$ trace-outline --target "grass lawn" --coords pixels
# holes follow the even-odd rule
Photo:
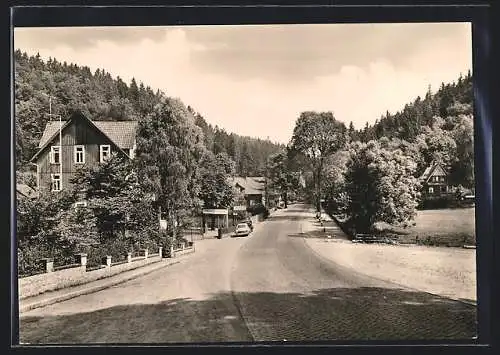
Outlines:
[[[475,208],[465,208],[461,209],[424,210],[419,211],[415,220],[416,225],[405,231],[409,234],[404,235],[400,235],[399,240],[400,242],[429,244],[434,245],[460,246],[464,244],[468,244],[475,245]]]

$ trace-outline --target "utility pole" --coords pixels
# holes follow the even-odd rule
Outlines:
[[[53,116],[54,117],[58,117],[59,119],[59,167],[60,185],[60,189],[62,189],[63,185],[63,177],[62,173],[63,169],[63,159],[62,150],[63,152],[62,143],[62,119],[61,115],[53,115],[52,112],[52,96],[47,94],[46,94],[49,98],[49,116],[52,121]]]

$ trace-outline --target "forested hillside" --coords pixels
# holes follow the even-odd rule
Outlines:
[[[424,99],[417,97],[412,103],[406,104],[402,110],[393,114],[387,112],[371,126],[367,124],[363,130],[355,130],[350,123],[349,131],[352,141],[368,142],[372,140],[378,140],[383,138],[402,141],[406,149],[414,152],[413,157],[417,164],[416,174],[418,177],[433,160],[438,161],[450,168],[451,180],[455,185],[474,186],[473,159],[473,98],[472,77],[470,70],[464,78],[461,74],[456,82],[446,84],[442,83],[439,89],[434,93],[429,89]]]
[[[454,125],[459,114],[472,115],[473,105],[473,97],[472,78],[470,70],[464,78],[461,74],[456,82],[445,84],[443,82],[437,92],[432,93],[430,88],[423,99],[419,96],[413,102],[406,104],[402,110],[393,114],[387,112],[380,117],[373,125],[366,124],[365,128],[356,132],[351,123],[350,127],[350,131],[354,140],[360,140],[365,142],[383,137],[394,138],[398,138],[413,142],[419,134],[423,132],[424,127],[433,125],[438,117],[442,118],[446,120],[445,128],[451,129]]]
[[[55,59],[43,60],[38,56],[30,56],[18,50],[15,53],[15,85],[16,153],[17,170],[24,170],[30,158],[35,154],[37,145],[49,118],[49,94],[52,98],[51,114],[61,115],[64,120],[70,110],[79,109],[94,120],[138,120],[148,115],[167,93],[152,89],[133,79],[129,85],[119,77],[113,78],[110,73],[98,69],[93,74],[88,67],[59,61]],[[191,107],[189,108],[196,118],[196,124],[203,130],[206,147],[215,153],[225,152],[236,162],[236,174],[247,175],[259,175],[264,173],[267,156],[283,148],[267,140],[240,136],[211,125]]]

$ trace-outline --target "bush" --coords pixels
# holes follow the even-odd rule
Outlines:
[[[464,233],[455,233],[455,234],[432,236],[418,236],[414,237],[414,242],[418,245],[432,246],[449,247],[461,247],[464,245],[475,245],[476,243],[475,236]]]
[[[247,211],[253,216],[258,215],[262,215],[264,219],[265,219],[269,217],[269,211],[264,205],[260,204],[256,204],[247,208]]]
[[[264,214],[266,211],[268,212],[267,208],[263,205],[261,204],[257,204],[247,208],[247,210],[252,216],[260,214]]]
[[[422,210],[429,209],[438,209],[453,208],[457,208],[461,206],[460,201],[453,195],[443,195],[445,196],[431,197],[427,197],[420,201],[418,208]]]
[[[133,248],[126,240],[122,239],[116,239],[114,240],[108,240],[100,244],[90,246],[82,247],[80,252],[87,253],[87,263],[88,267],[92,267],[101,265],[105,264],[106,257],[111,255],[113,263],[125,260],[128,252],[132,252]]]
[[[49,253],[47,249],[35,244],[36,245],[24,245],[19,247],[17,252],[18,258],[18,271],[19,277],[27,276],[39,273],[45,270],[41,261],[41,259],[49,256]]]
[[[18,260],[18,273],[23,276],[27,276],[39,273],[45,271],[42,261],[42,259],[49,258],[53,259],[55,268],[56,267],[75,263],[75,255],[78,251],[75,245],[66,242],[61,242],[57,240],[52,240],[32,238],[26,239],[22,242],[19,242],[17,250]]]

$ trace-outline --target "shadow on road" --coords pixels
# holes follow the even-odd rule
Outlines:
[[[94,343],[197,343],[271,341],[292,341],[407,340],[439,340],[462,339],[471,340],[476,334],[476,307],[427,293],[385,288],[363,287],[359,288],[333,288],[314,291],[310,294],[290,293],[256,292],[220,293],[209,295],[207,299],[197,300],[182,298],[154,304],[138,304],[119,306],[88,312],[41,317],[25,316],[20,318],[20,339],[22,343],[41,344]],[[241,321],[240,313],[234,310],[234,296],[246,322]]]
[[[322,229],[317,229],[313,231],[308,231],[308,232],[288,234],[288,237],[297,238],[317,238],[324,239],[341,240],[345,240],[349,241],[350,239],[342,233],[340,233],[336,230],[330,229],[325,228],[324,230]]]
[[[325,238],[326,240],[326,236],[329,235],[327,232],[323,232],[323,230],[314,230],[316,231],[312,231],[301,233],[289,234],[288,237],[301,238]]]
[[[306,220],[312,217],[307,216],[304,216],[298,215],[289,214],[285,215],[274,215],[267,218],[266,221],[281,221],[285,220],[290,221],[295,221]]]

